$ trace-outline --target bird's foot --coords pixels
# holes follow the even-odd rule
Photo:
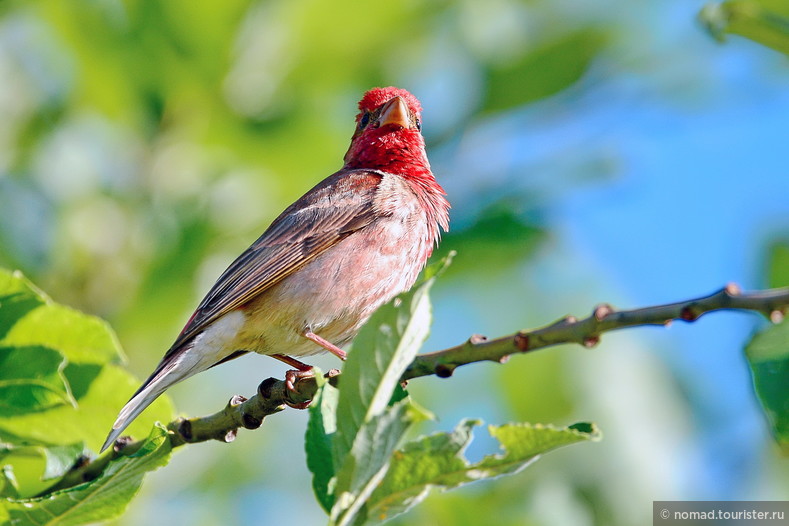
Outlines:
[[[296,393],[295,383],[304,378],[310,378],[314,377],[314,370],[311,368],[305,371],[301,370],[290,370],[285,373],[285,381],[288,391]],[[306,409],[310,404],[312,400],[305,400],[307,401],[297,403],[291,402],[286,399],[285,404],[294,409]]]
[[[311,368],[307,370],[288,370],[285,375],[285,381],[287,389],[292,392],[297,392],[295,388],[295,383],[302,379],[307,378],[311,378],[315,377],[314,370]]]
[[[285,363],[296,369],[286,371],[285,378],[285,382],[287,390],[294,393],[298,393],[294,385],[301,379],[314,377],[314,370],[311,366],[289,356],[280,354],[273,354],[272,357]],[[311,402],[311,399],[304,402],[295,403],[284,400],[287,406],[297,409],[304,409],[308,407]]]
[[[294,384],[303,378],[310,378],[314,377],[314,369],[312,369],[304,371],[300,370],[290,370],[286,372],[285,379],[287,389],[292,392],[297,392]],[[304,401],[306,402],[295,403],[285,400],[285,404],[295,409],[307,409],[313,400]],[[323,375],[328,380],[340,375],[341,373],[340,369],[333,368]]]

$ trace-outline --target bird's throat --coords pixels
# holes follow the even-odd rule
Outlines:
[[[428,176],[432,178],[423,140],[419,132],[404,129],[396,132],[378,133],[363,134],[354,138],[345,157],[345,167],[351,169],[368,169],[379,170],[408,177],[413,176]]]

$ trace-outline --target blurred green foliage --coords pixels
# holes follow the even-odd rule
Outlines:
[[[444,27],[445,39],[469,56],[479,52],[462,28],[478,7],[450,2],[368,4],[307,2],[230,3],[213,6],[142,1],[131,3],[32,3],[9,10],[5,17],[29,46],[5,49],[18,108],[5,125],[3,199],[10,202],[31,201],[23,213],[37,216],[22,219],[11,205],[0,212],[0,264],[21,268],[59,299],[111,319],[132,353],[160,347],[228,259],[250,241],[282,206],[341,165],[341,155],[352,129],[353,106],[360,93],[397,75],[414,75],[434,65],[423,50],[431,45],[436,30]],[[509,51],[511,58],[487,57],[473,74],[488,83],[487,94],[476,110],[504,110],[561,90],[579,78],[603,43],[603,29],[588,30],[558,23],[527,47],[502,44],[496,53]],[[527,246],[534,227],[496,231],[511,246]],[[446,87],[446,97],[459,103],[470,97],[464,86]],[[523,18],[525,6],[511,5],[512,16]],[[446,142],[457,136],[459,129],[441,135]],[[165,325],[150,326],[151,319],[167,320]]]
[[[789,241],[775,241],[767,250],[767,259],[766,278],[767,286],[772,287],[784,287],[789,286]]]
[[[491,65],[487,75],[487,89],[482,105],[483,111],[502,111],[547,97],[563,90],[580,79],[590,66],[591,62],[605,47],[606,31],[590,28],[584,28],[579,30],[560,35],[545,42],[535,49],[530,49],[521,56],[510,62]]]
[[[786,54],[789,54],[789,4],[781,0],[731,0],[718,4],[709,4],[700,12],[700,19],[714,37],[720,40],[724,40],[726,34],[736,34],[747,38]]]

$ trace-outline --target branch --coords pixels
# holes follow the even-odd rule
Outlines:
[[[589,317],[579,320],[572,316],[568,316],[542,328],[524,331],[491,340],[479,335],[473,335],[464,343],[454,347],[417,356],[403,374],[403,381],[425,376],[450,377],[458,366],[485,361],[504,363],[512,354],[531,352],[560,344],[575,343],[588,347],[598,345],[602,333],[642,325],[668,325],[675,320],[693,322],[706,313],[719,310],[753,311],[763,315],[775,323],[780,322],[789,306],[789,287],[748,293],[742,293],[737,285],[731,284],[708,296],[669,304],[619,311],[607,304],[598,305]],[[287,405],[296,406],[303,405],[313,397],[317,389],[315,378],[301,378],[295,384],[295,392],[288,390],[283,380],[268,378],[259,385],[256,395],[249,399],[236,394],[224,409],[210,416],[175,420],[168,425],[172,447],[214,439],[229,443],[235,438],[238,428],[255,429],[261,426],[265,417],[283,410]],[[82,463],[64,476],[55,487],[47,489],[45,493],[96,478],[112,458],[133,453],[141,446],[142,442],[122,438],[104,455],[89,463]],[[332,370],[326,375],[333,384],[337,381],[340,371]]]
[[[561,344],[576,343],[590,348],[598,344],[602,333],[636,326],[655,325],[669,326],[674,320],[693,322],[706,313],[718,310],[737,310],[758,312],[775,323],[781,322],[789,304],[789,287],[743,294],[735,283],[728,286],[708,296],[674,303],[631,310],[618,311],[608,304],[598,305],[590,316],[581,320],[568,316],[542,328],[524,331],[488,341],[484,336],[474,335],[465,343],[451,348],[418,356],[406,370],[403,376],[405,380],[434,374],[440,377],[449,377],[458,366],[483,361],[505,362],[511,354],[529,352]]]

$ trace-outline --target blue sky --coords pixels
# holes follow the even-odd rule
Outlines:
[[[728,79],[712,102],[692,111],[648,104],[627,108],[627,116],[615,102],[606,114],[621,125],[613,128],[626,163],[621,176],[562,195],[551,211],[562,237],[629,296],[634,306],[675,301],[712,292],[731,280],[748,289],[762,287],[766,243],[789,230],[789,176],[785,150],[789,97],[782,83],[758,80],[743,71],[744,75]],[[678,344],[667,348],[669,360],[687,389],[695,395],[695,413],[701,424],[700,445],[708,471],[697,474],[711,491],[710,498],[744,498],[749,473],[763,444],[763,418],[756,408],[746,365],[740,348],[758,322],[750,315],[714,314],[694,327],[673,326],[671,334]],[[591,128],[600,123],[600,115],[592,115],[584,123]]]

